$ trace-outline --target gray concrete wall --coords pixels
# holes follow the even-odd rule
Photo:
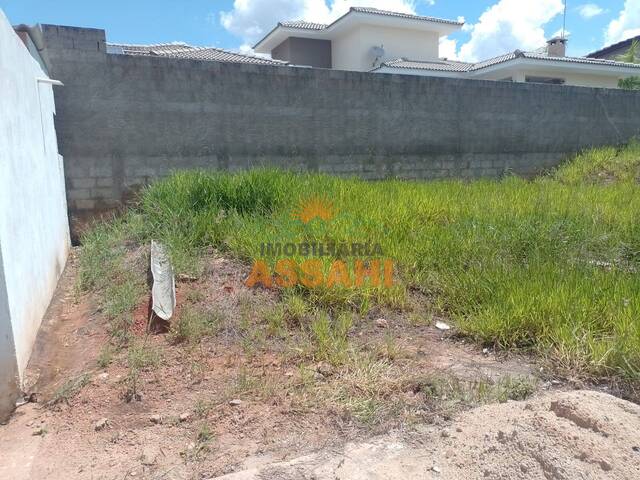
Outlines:
[[[457,177],[497,177],[509,171],[530,175],[557,164],[568,155],[587,147],[624,142],[640,132],[640,95],[634,92],[574,87],[264,66],[108,55],[104,51],[105,31],[43,26],[53,75],[65,82],[65,88],[56,91],[59,141],[65,157],[69,205],[74,213],[114,207],[138,187],[175,169],[202,167],[231,170],[267,165],[376,179],[390,177],[427,179]]]
[[[272,58],[286,61],[294,65],[309,66],[320,68],[332,68],[332,46],[331,41],[294,37],[290,37],[273,49],[271,53]]]
[[[42,318],[49,304],[65,264],[70,244],[62,157],[59,156],[53,118],[55,111],[53,91],[46,74],[14,31],[0,9],[0,419],[11,411],[19,392],[23,373],[27,365]]]

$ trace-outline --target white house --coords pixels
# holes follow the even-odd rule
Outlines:
[[[329,25],[300,21],[279,23],[275,28],[253,47],[257,53],[270,54],[272,58],[286,61],[291,64],[345,70],[368,71],[380,65],[381,61],[403,57],[421,61],[437,61],[439,53],[439,38],[452,33],[461,28],[463,23],[449,20],[384,11],[372,8],[352,7],[347,13]]]
[[[606,59],[565,56],[567,39],[556,37],[548,41],[546,46],[534,52],[515,51],[476,63],[468,63],[439,58],[439,39],[460,29],[463,24],[456,21],[385,11],[372,8],[352,7],[347,13],[329,25],[301,21],[281,22],[253,47],[257,53],[270,54],[272,58],[287,62],[292,65],[383,73],[436,76],[476,79],[559,84],[594,87],[617,88],[619,79],[640,75],[640,66]]]

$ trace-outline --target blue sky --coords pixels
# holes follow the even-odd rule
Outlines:
[[[463,16],[467,24],[464,30],[448,38],[441,46],[441,54],[466,60],[478,60],[519,48],[525,50],[534,49],[562,28],[562,0],[376,0],[360,1],[338,0],[196,0],[183,1],[153,0],[111,0],[107,2],[95,2],[88,0],[0,0],[0,6],[12,23],[47,23],[102,28],[106,30],[108,41],[140,44],[178,41],[245,51],[279,20],[303,18],[327,23],[341,14],[351,5],[364,5],[453,19]],[[581,55],[605,45],[640,33],[640,0],[568,0],[567,29],[570,33],[569,55]]]

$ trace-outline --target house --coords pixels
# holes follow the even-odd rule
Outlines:
[[[436,62],[418,62],[402,58],[384,62],[372,71],[380,73],[399,73],[417,75],[442,76],[474,79],[555,84],[607,88],[618,88],[618,80],[640,74],[640,65],[620,62],[604,59],[581,57],[569,57],[565,55],[566,39],[556,38],[549,40],[546,48],[535,52],[524,52],[518,50],[483,61],[475,63],[465,63],[443,59]]]
[[[640,74],[640,66],[608,59],[566,56],[567,38],[554,37],[542,48],[534,52],[514,51],[476,63],[454,61],[439,57],[439,39],[460,29],[463,23],[457,21],[385,11],[372,8],[352,7],[347,13],[329,25],[301,21],[281,22],[254,46],[255,51],[295,65],[370,72],[521,82],[527,82],[610,88],[618,88],[618,80]]]
[[[615,60],[620,56],[625,54],[629,49],[634,41],[640,42],[640,35],[625,40],[608,46],[594,52],[590,53],[585,57],[589,58],[595,58]]]
[[[464,23],[456,21],[385,11],[372,8],[358,7],[351,7],[347,13],[329,25],[301,21],[281,22],[253,47],[255,51],[262,54],[270,54],[272,58],[282,60],[294,65],[361,71],[369,71],[380,65],[381,61],[403,57],[418,61],[437,61],[439,54],[439,39],[460,29]]]
[[[151,56],[169,58],[177,58],[206,61],[215,61],[229,63],[241,63],[261,65],[268,65],[279,66],[286,65],[286,62],[233,52],[214,47],[198,47],[189,45],[185,43],[168,43],[162,44],[140,45],[113,43],[107,42],[105,51],[109,54],[115,54],[141,56]]]

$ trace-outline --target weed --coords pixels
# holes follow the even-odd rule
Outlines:
[[[348,341],[348,333],[351,328],[353,320],[351,312],[340,312],[333,321],[327,312],[319,311],[315,316],[311,323],[310,328],[311,335],[315,345],[315,351],[314,355],[317,360],[323,360],[337,365],[342,363],[346,357],[349,344]]]
[[[283,338],[286,333],[286,329],[285,310],[282,305],[278,305],[267,311],[265,315],[265,319],[267,323],[267,331],[268,335]]]
[[[284,307],[287,319],[287,323],[291,326],[301,326],[305,317],[309,312],[309,307],[304,298],[297,294],[290,294],[285,298]]]
[[[206,418],[210,411],[213,409],[214,405],[211,401],[200,399],[196,403],[194,409],[195,414],[199,418]]]
[[[139,387],[141,372],[147,369],[157,368],[160,364],[161,360],[161,354],[157,349],[148,345],[142,341],[135,341],[130,344],[128,348],[127,355],[128,373],[124,380],[126,387],[124,394],[125,401],[130,402],[133,400],[140,400],[141,396],[139,392]]]
[[[170,334],[170,340],[174,343],[185,343],[193,345],[199,343],[202,338],[215,335],[221,329],[224,322],[224,314],[220,311],[216,309],[199,309],[187,307],[182,313],[178,321],[172,327]]]
[[[96,362],[99,368],[105,368],[110,365],[113,359],[114,349],[110,344],[105,344],[98,355]]]
[[[63,402],[68,403],[70,399],[76,396],[85,386],[89,384],[91,380],[89,374],[83,372],[83,374],[65,381],[55,392],[47,404],[49,407]]]
[[[424,393],[427,404],[432,412],[449,417],[457,410],[494,402],[505,402],[509,400],[523,400],[532,395],[536,387],[536,380],[529,377],[506,377],[496,381],[485,379],[479,379],[471,381],[462,380],[456,377],[446,376],[434,376],[416,381],[417,389]]]
[[[130,369],[142,370],[146,369],[157,368],[160,364],[162,358],[159,350],[143,341],[137,341],[130,344],[127,352],[128,356],[128,365]]]
[[[226,392],[225,399],[231,399],[240,396],[250,395],[255,398],[273,398],[278,392],[278,388],[273,379],[264,375],[254,375],[243,366],[234,379]]]
[[[213,432],[207,424],[203,424],[198,431],[197,436],[196,438],[198,443],[203,444],[201,443],[206,443],[212,440],[214,436]]]
[[[186,301],[190,303],[194,304],[202,302],[205,298],[204,294],[200,289],[196,288],[191,288],[186,292],[185,299]]]
[[[394,398],[396,393],[401,390],[401,382],[391,364],[385,360],[378,360],[364,353],[351,352],[344,364],[337,382],[329,387],[333,390],[330,394],[334,401],[341,405],[356,419],[365,424],[381,423],[397,409],[397,402]]]
[[[394,336],[390,332],[385,334],[384,342],[382,346],[378,348],[378,353],[379,357],[384,358],[390,361],[393,361],[403,356],[404,352],[402,348],[399,344]]]
[[[430,313],[420,313],[412,312],[408,317],[409,322],[412,326],[416,327],[430,325],[433,323],[433,315]]]

